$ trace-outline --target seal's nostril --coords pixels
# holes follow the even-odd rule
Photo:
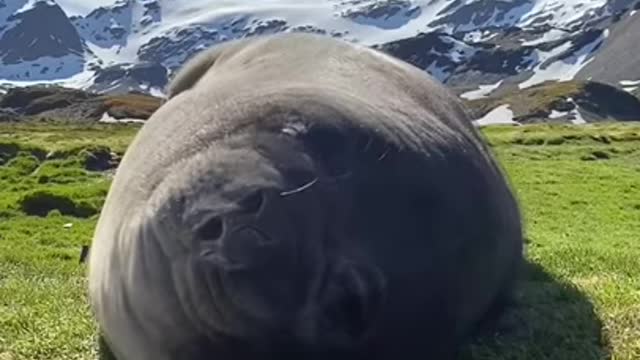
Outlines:
[[[208,220],[201,226],[195,231],[199,239],[207,241],[218,240],[223,235],[224,231],[224,223],[222,219],[218,217],[213,217]]]
[[[255,191],[248,196],[242,199],[239,204],[243,210],[249,213],[255,213],[259,212],[263,205],[264,201],[264,195],[262,191]]]

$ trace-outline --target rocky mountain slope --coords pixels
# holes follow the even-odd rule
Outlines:
[[[246,0],[115,0],[100,0],[103,5],[76,15],[71,11],[88,6],[86,0],[0,0],[0,81],[8,86],[50,83],[104,93],[123,93],[135,90],[159,96],[172,73],[189,58],[206,47],[235,38],[286,31],[314,32],[378,48],[421,67],[455,90],[465,99],[474,100],[522,91],[547,81],[592,80],[609,84],[630,92],[637,92],[640,87],[640,58],[633,53],[640,45],[640,0],[272,0],[268,1]]]

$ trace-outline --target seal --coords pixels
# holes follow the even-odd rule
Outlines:
[[[374,49],[319,35],[283,33],[230,41],[198,54],[179,71],[168,88],[169,98],[147,121],[126,151],[110,189],[95,231],[88,262],[90,303],[106,342],[118,360],[346,358],[351,359],[394,359],[407,354],[449,360],[489,313],[496,313],[513,288],[516,271],[522,260],[522,229],[518,204],[506,177],[457,98],[423,71]]]

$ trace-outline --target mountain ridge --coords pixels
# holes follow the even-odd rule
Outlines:
[[[521,90],[549,81],[594,80],[613,85],[632,93],[638,90],[632,84],[640,79],[640,63],[628,52],[640,45],[640,0],[286,0],[260,2],[245,0],[229,0],[222,4],[209,0],[117,0],[111,5],[97,7],[86,14],[67,16],[57,0],[0,0],[0,79],[7,87],[49,83],[103,93],[124,93],[135,90],[162,97],[164,86],[175,70],[196,53],[206,48],[231,39],[281,32],[300,31],[317,33],[377,48],[422,68],[466,98],[482,98],[489,95]],[[42,18],[54,19],[54,29],[41,26]],[[79,0],[65,0],[68,7]],[[615,56],[621,49],[627,56]]]

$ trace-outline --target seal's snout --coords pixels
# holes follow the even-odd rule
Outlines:
[[[203,242],[203,255],[214,255],[223,259],[228,264],[249,268],[259,265],[260,260],[265,258],[264,253],[268,245],[275,245],[273,236],[261,229],[262,211],[266,201],[266,193],[260,189],[252,192],[237,202],[237,210],[231,213],[209,217],[196,231],[197,238]]]
[[[287,234],[283,234],[283,230],[274,225],[272,221],[283,217],[282,210],[277,209],[276,199],[277,195],[275,190],[254,190],[237,202],[237,208],[231,212],[209,217],[196,230],[196,236],[201,242],[202,255],[214,255],[225,260],[226,264],[233,265],[237,268],[254,269],[268,265],[269,259],[279,255],[279,261],[283,261],[287,254]]]
[[[250,319],[268,327],[283,327],[287,325],[273,323],[274,319],[293,318],[295,309],[302,307],[304,300],[304,293],[300,291],[305,281],[304,271],[300,265],[299,244],[303,237],[295,230],[296,220],[277,188],[267,188],[247,191],[248,195],[234,201],[236,205],[232,211],[211,216],[196,228],[197,251],[203,265],[202,271],[220,282],[226,303],[236,316]]]

